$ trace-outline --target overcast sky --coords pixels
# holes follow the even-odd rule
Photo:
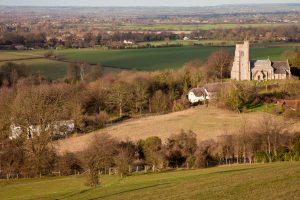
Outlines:
[[[208,6],[226,4],[233,4],[237,3],[239,4],[248,3],[246,4],[253,3],[300,3],[300,0],[0,0],[0,5],[10,5],[15,6],[13,5],[26,6],[96,6],[94,7],[103,6]]]

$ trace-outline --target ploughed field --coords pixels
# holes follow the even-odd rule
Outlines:
[[[145,70],[147,71],[164,69],[169,68],[180,68],[186,63],[193,60],[198,59],[204,62],[212,52],[218,51],[221,47],[211,46],[213,47],[199,46],[183,46],[185,47],[162,48],[134,49],[118,50],[96,49],[75,49],[55,50],[54,53],[59,57],[63,58],[64,62],[44,58],[43,55],[47,50],[21,51],[0,51],[0,66],[7,62],[12,62],[23,63],[29,66],[32,72],[41,74],[52,79],[57,79],[65,76],[67,66],[72,62],[85,61],[89,64],[100,64],[104,67],[106,72],[125,69],[134,70]],[[265,59],[269,58],[275,60],[280,60],[281,54],[289,48],[279,46],[275,48],[251,48],[251,59]],[[228,50],[232,55],[234,52],[234,47],[222,47]]]
[[[101,176],[102,185],[97,187],[89,187],[85,184],[87,180],[85,175],[72,176],[68,177],[58,177],[35,179],[12,180],[8,181],[4,180],[0,180],[0,199],[4,200],[49,199],[74,199],[78,200],[89,199],[147,199],[152,200],[171,199],[213,199],[211,200],[230,199],[262,199],[266,200],[285,199],[287,200],[300,198],[300,162],[279,162],[277,163],[245,165],[235,165],[193,170],[182,170],[151,174],[145,174],[142,172],[123,178],[116,176]]]

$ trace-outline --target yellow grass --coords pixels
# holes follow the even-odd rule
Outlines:
[[[211,107],[198,106],[184,111],[163,115],[151,116],[137,119],[133,119],[95,132],[84,135],[72,137],[58,142],[57,149],[60,153],[67,152],[79,152],[85,149],[94,138],[95,135],[105,133],[109,133],[114,137],[122,140],[129,139],[135,140],[142,139],[152,136],[159,136],[164,141],[172,134],[176,134],[183,130],[191,130],[196,133],[199,141],[215,138],[221,135],[235,133],[242,118],[246,118],[250,124],[257,123],[260,118],[263,114],[262,112],[249,113],[245,114],[240,114],[229,111]],[[300,131],[300,123],[292,124],[288,128],[291,132],[294,128]]]

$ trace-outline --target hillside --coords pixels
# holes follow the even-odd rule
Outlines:
[[[14,180],[12,181],[0,180],[0,199],[4,200],[8,199],[12,200],[17,199],[78,199],[149,199],[153,200],[158,199],[218,199],[216,200],[225,199],[263,199],[267,200],[282,199],[299,199],[300,195],[300,162],[287,162],[283,163],[278,163],[230,166],[225,166],[212,168],[193,170],[185,170],[154,174],[143,174],[143,172],[122,179],[117,176],[101,176],[102,186],[92,188],[85,186],[86,176],[54,177],[50,178]]]
[[[163,115],[150,116],[137,119],[133,119],[116,125],[113,125],[104,129],[84,135],[72,137],[58,142],[57,148],[60,153],[67,152],[78,152],[84,150],[93,139],[96,134],[107,133],[111,134],[112,136],[123,140],[130,139],[134,140],[143,139],[152,136],[158,136],[164,140],[165,140],[172,134],[176,134],[183,130],[191,130],[196,133],[199,141],[214,138],[220,135],[231,133],[238,128],[239,120],[245,116],[249,123],[255,123],[263,113],[259,112],[250,113],[242,115],[237,113],[212,107],[199,106],[187,110]],[[289,130],[296,129],[300,131],[300,121],[296,124],[291,124]]]

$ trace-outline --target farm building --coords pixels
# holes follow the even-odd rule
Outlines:
[[[10,125],[11,133],[9,137],[11,139],[15,139],[19,137],[22,133],[26,132],[28,138],[32,138],[36,135],[40,135],[42,129],[40,125],[30,125],[28,128],[15,125],[15,124]],[[74,121],[72,120],[65,120],[67,121],[62,121],[54,122],[52,126],[52,134],[55,136],[64,136],[74,131],[75,127]],[[49,126],[45,129],[48,130],[50,129],[50,126]]]

